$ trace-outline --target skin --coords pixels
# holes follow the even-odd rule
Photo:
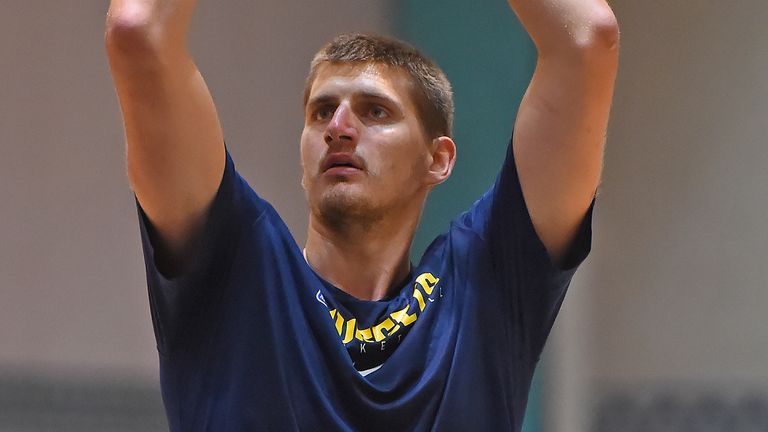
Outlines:
[[[407,278],[410,270],[409,253],[412,239],[429,190],[447,179],[455,163],[456,151],[453,141],[448,137],[427,138],[421,125],[408,76],[401,70],[373,64],[326,64],[321,67],[311,89],[305,111],[305,124],[301,138],[302,182],[310,209],[308,237],[306,251],[308,261],[319,274],[343,290],[361,299],[376,300],[387,295]],[[340,154],[352,155],[360,162],[362,169],[333,169],[325,171],[321,167],[326,157]]]
[[[605,0],[509,0],[509,4],[533,40],[538,52],[536,67],[530,84],[520,104],[514,128],[513,148],[525,201],[535,229],[555,264],[561,265],[600,183],[608,122],[618,65],[619,33],[616,18]]]

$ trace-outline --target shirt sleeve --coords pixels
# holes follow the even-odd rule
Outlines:
[[[479,235],[491,258],[495,278],[508,297],[512,323],[521,331],[512,332],[523,339],[522,345],[537,360],[563,301],[568,285],[577,268],[589,254],[591,247],[591,221],[595,202],[594,197],[573,241],[560,264],[556,265],[551,259],[544,245],[535,230],[524,199],[510,140],[503,166],[494,184],[469,210],[459,217],[459,222]]]
[[[217,191],[206,218],[199,241],[193,247],[189,266],[181,273],[172,275],[164,274],[158,266],[157,243],[155,229],[136,198],[142,246],[145,264],[151,314],[158,350],[162,354],[167,354],[182,340],[205,336],[206,323],[210,323],[222,293],[221,289],[225,285],[242,231],[262,214],[269,204],[260,198],[237,172],[230,154],[225,148],[226,155],[224,172]]]

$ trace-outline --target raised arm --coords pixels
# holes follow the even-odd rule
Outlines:
[[[531,83],[521,102],[514,129],[513,148],[525,200],[537,233],[555,262],[562,259],[588,209],[600,181],[604,145],[618,62],[619,29],[615,16],[605,0],[507,0],[532,38],[538,50],[538,60]]]
[[[187,50],[187,33],[195,5],[195,0],[112,0],[106,22],[105,45],[124,120],[127,152],[127,174],[132,189],[156,231],[160,265],[171,273],[185,266],[190,248],[199,232],[223,174],[225,157],[222,131],[212,98],[204,81]]]

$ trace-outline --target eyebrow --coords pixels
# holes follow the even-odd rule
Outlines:
[[[362,90],[364,91],[355,92],[353,96],[365,99],[372,99],[385,101],[401,109],[401,104],[396,101],[386,94],[369,90]],[[313,105],[321,105],[337,101],[338,97],[328,94],[320,94],[311,98],[307,103],[308,106]]]

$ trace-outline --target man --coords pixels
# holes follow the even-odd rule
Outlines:
[[[212,99],[185,46],[194,0],[112,0],[105,38],[126,127],[128,174],[138,205],[147,270],[152,316],[160,355],[162,392],[171,430],[183,431],[318,430],[396,430],[481,431],[520,430],[532,373],[574,270],[589,252],[591,210],[600,175],[604,142],[617,64],[618,24],[604,0],[508,0],[539,48],[535,75],[520,107],[506,161],[493,187],[466,212],[454,219],[447,233],[434,241],[416,267],[408,261],[411,242],[427,193],[450,176],[457,152],[451,134],[453,108],[450,87],[442,71],[410,47],[394,40],[364,35],[341,35],[322,48],[313,61],[305,93],[305,124],[301,139],[302,182],[310,208],[308,239],[304,249],[299,248],[275,211],[238,175],[226,148]]]

